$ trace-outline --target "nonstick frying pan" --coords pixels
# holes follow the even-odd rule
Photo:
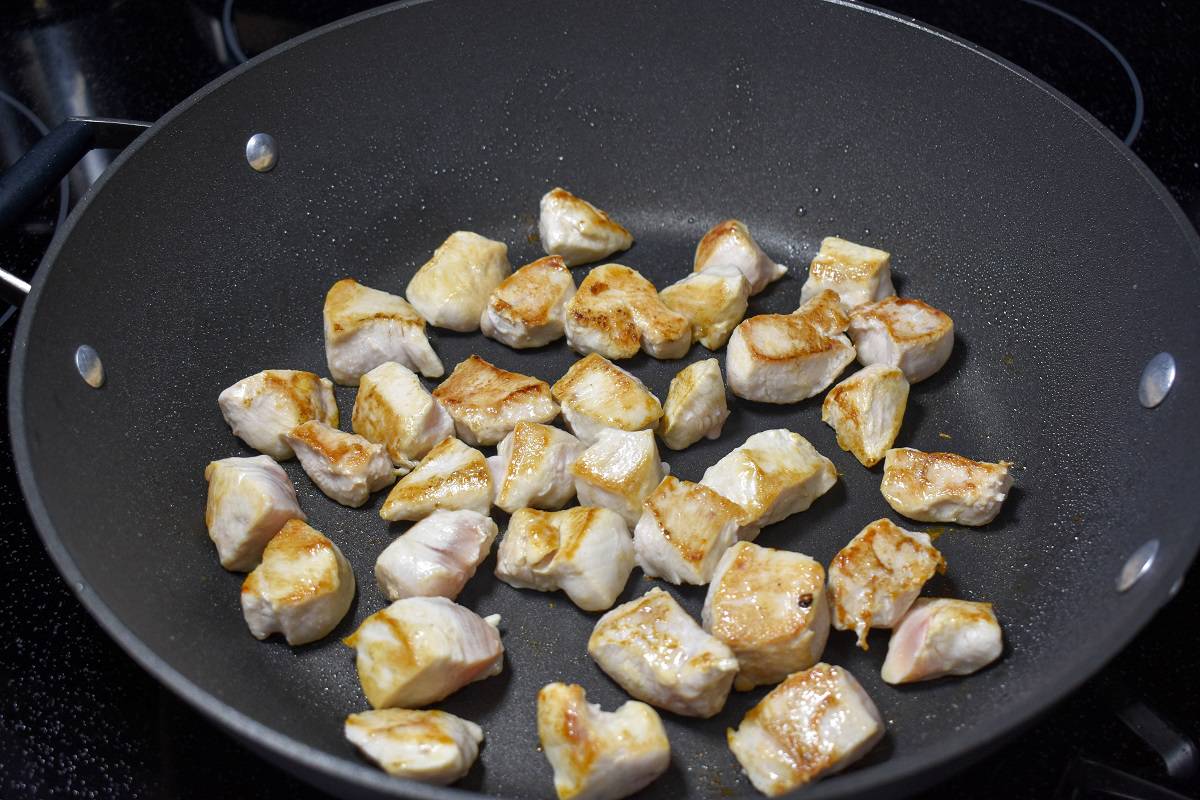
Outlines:
[[[579,681],[607,709],[625,698],[584,653],[594,619],[559,596],[516,591],[492,579],[487,561],[460,600],[483,613],[501,613],[508,656],[503,675],[465,688],[440,706],[481,723],[488,737],[478,764],[457,788],[441,789],[391,779],[358,759],[340,735],[344,714],[364,708],[349,650],[336,641],[384,603],[370,572],[376,554],[402,530],[365,510],[342,509],[319,494],[293,461],[286,465],[312,523],[346,551],[360,582],[354,609],[328,640],[298,649],[249,637],[238,607],[240,577],[221,570],[203,528],[204,464],[249,451],[224,426],[214,401],[218,390],[264,367],[325,371],[319,314],[327,286],[345,275],[396,293],[450,231],[467,228],[508,243],[514,265],[541,255],[532,234],[539,195],[559,183],[605,207],[635,232],[637,245],[619,258],[662,286],[688,272],[695,242],[712,223],[737,215],[790,274],[752,301],[751,313],[794,310],[806,267],[822,236],[836,234],[891,250],[900,293],[922,298],[953,315],[959,336],[949,365],[913,390],[900,444],[1016,462],[1016,488],[996,522],[982,529],[950,529],[938,541],[950,568],[927,592],[993,601],[1007,636],[1003,660],[973,677],[893,689],[877,678],[887,636],[876,631],[862,654],[847,634],[833,634],[825,659],[849,667],[879,704],[890,733],[859,766],[806,790],[810,798],[902,794],[937,780],[1015,731],[1098,669],[1154,614],[1196,554],[1200,474],[1192,365],[1200,354],[1198,238],[1160,184],[1124,146],[1077,106],[1014,66],[919,24],[859,6],[830,2],[693,3],[676,0],[578,5],[539,1],[442,0],[370,12],[284,46],[219,80],[171,112],[127,150],[77,209],[44,261],[21,315],[9,387],[14,451],[29,506],[49,552],[85,606],[133,657],[165,684],[256,749],[330,790],[353,795],[462,796],[461,789],[507,797],[549,796],[550,769],[536,749],[534,693],[549,680]],[[824,563],[869,520],[891,515],[878,490],[880,475],[839,450],[819,416],[819,398],[786,407],[737,402],[722,437],[668,456],[675,474],[690,480],[755,430],[784,426],[802,433],[839,466],[841,482],[809,510],[764,531],[759,543],[804,551]],[[646,791],[653,797],[754,795],[725,746],[724,733],[764,693],[734,693],[722,715],[703,722],[665,716],[675,755],[670,771]],[[520,353],[478,336],[433,331],[434,345],[449,368],[470,353],[554,381],[575,358],[562,344]],[[1181,376],[1166,402],[1151,411],[1137,402],[1142,367],[1160,350],[1173,353]],[[678,368],[710,354],[697,346],[679,363],[637,358],[627,363],[661,397]],[[278,141],[278,165],[263,174],[246,165],[245,141],[259,131]],[[73,358],[82,343],[99,353],[108,379],[98,391],[80,379]],[[1157,557],[1125,592],[1115,584],[1128,559],[1153,540]],[[704,588],[670,589],[695,614]],[[635,570],[623,600],[652,586]],[[340,388],[337,399],[347,420],[355,392]]]

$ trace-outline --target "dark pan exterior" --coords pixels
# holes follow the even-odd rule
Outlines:
[[[477,766],[456,790],[396,782],[361,762],[340,736],[343,715],[363,708],[350,651],[336,641],[384,603],[370,572],[375,557],[402,529],[375,516],[382,496],[359,512],[335,506],[316,491],[294,461],[286,464],[312,522],[348,554],[360,583],[354,609],[327,641],[295,649],[250,638],[237,605],[240,577],[221,570],[203,528],[204,464],[247,451],[220,420],[217,391],[260,368],[325,370],[320,307],[328,285],[345,275],[396,293],[444,236],[460,227],[508,242],[514,266],[541,255],[531,238],[540,194],[561,183],[609,210],[639,238],[620,260],[663,285],[689,272],[694,244],[710,224],[737,215],[790,274],[752,302],[751,312],[794,310],[807,264],[823,235],[836,234],[891,250],[900,293],[924,299],[954,316],[959,337],[949,366],[914,389],[900,444],[1017,462],[1017,488],[996,523],[979,530],[953,529],[938,540],[951,568],[929,591],[994,602],[1006,630],[1006,656],[973,678],[892,689],[878,679],[887,637],[876,632],[865,655],[834,633],[825,659],[849,667],[879,704],[890,733],[860,766],[806,791],[809,798],[899,794],[942,777],[1070,691],[1122,647],[1163,602],[1196,553],[1200,475],[1196,423],[1200,247],[1185,218],[1145,167],[1090,116],[1020,70],[938,32],[861,7],[822,2],[574,4],[454,0],[371,13],[279,49],[187,100],[123,155],[48,254],[20,323],[10,391],[14,448],[29,505],[51,555],[89,610],[145,668],[254,747],[341,794],[550,796],[550,769],[536,747],[534,694],[548,680],[578,681],[607,709],[625,698],[585,655],[593,620],[560,596],[516,591],[492,579],[489,559],[460,600],[481,613],[501,612],[508,655],[503,675],[466,688],[441,706],[480,722],[488,737]],[[828,559],[865,523],[890,513],[878,490],[880,470],[863,470],[819,420],[819,399],[777,408],[738,402],[721,438],[668,456],[674,473],[690,480],[755,430],[786,426],[808,437],[844,474],[838,486],[809,510],[766,530],[758,541]],[[702,723],[664,714],[676,756],[647,797],[753,796],[726,747],[724,733],[762,694],[736,693],[720,716]],[[470,353],[554,381],[575,358],[561,345],[518,353],[481,336],[433,333],[448,369]],[[1164,405],[1150,412],[1137,405],[1140,368],[1160,349],[1176,354],[1182,377]],[[1148,537],[1163,544],[1155,569],[1126,595],[1113,590],[1120,564]],[[256,130],[274,134],[282,154],[271,174],[247,168],[242,144]],[[630,361],[661,398],[677,369],[709,354],[697,345],[682,362]],[[97,392],[77,378],[71,356],[81,342],[100,351],[109,381]],[[671,590],[697,615],[704,590]],[[635,571],[623,600],[652,585]],[[338,389],[345,428],[354,391]]]

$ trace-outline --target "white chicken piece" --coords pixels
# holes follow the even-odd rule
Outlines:
[[[695,272],[659,292],[659,297],[668,308],[686,317],[692,324],[692,342],[699,341],[710,350],[716,350],[725,345],[735,327],[745,315],[750,294],[750,285],[740,270],[732,264],[714,264],[699,272]]]
[[[433,391],[433,395],[454,420],[457,436],[469,445],[495,445],[514,429],[518,422],[549,422],[559,415],[559,407],[552,397],[549,384],[534,377],[501,369],[474,354],[456,366],[450,376]]]
[[[541,198],[538,230],[541,243],[546,254],[561,256],[567,266],[575,266],[599,260],[619,251],[628,249],[634,242],[632,234],[603,211],[564,189],[556,187]]]
[[[711,358],[690,365],[682,370],[672,379],[659,428],[659,434],[666,446],[674,450],[683,450],[703,438],[718,439],[729,413],[725,391],[718,360]]]
[[[205,519],[208,534],[216,547],[221,564],[226,570],[244,572],[254,568],[271,538],[291,519],[306,520],[306,515],[300,508],[294,486],[282,468],[270,456],[261,455],[249,458],[228,458],[210,462],[204,473],[208,486]]]
[[[809,668],[819,661],[828,638],[830,618],[824,587],[825,574],[820,564],[808,556],[794,552],[761,547],[749,542],[738,542],[727,550],[716,567],[702,610],[703,628],[731,648],[740,665],[734,684],[736,690],[745,691],[760,685],[777,683],[793,672]]]
[[[386,362],[396,362],[429,378],[441,377],[445,369],[426,337],[425,321],[404,298],[364,286],[351,279],[343,279],[335,283],[327,294],[324,306],[324,330],[326,358],[333,381],[346,385],[357,385],[363,374]]]
[[[565,331],[564,322],[566,305],[577,290],[573,279],[561,256],[547,256],[523,266],[501,282],[491,294],[480,320],[481,333],[517,349],[543,346],[563,336]]]
[[[835,237],[826,237],[822,241],[818,254],[811,262],[808,277],[801,289],[802,302],[826,290],[835,290],[845,308],[850,309],[895,295],[890,268],[890,253]]]
[[[629,700],[613,712],[603,712],[598,704],[588,704],[584,688],[574,684],[550,683],[538,693],[537,718],[539,742],[554,771],[555,790],[559,800],[619,800],[644,788],[666,770],[670,762],[670,745],[660,717],[649,705]]]
[[[415,521],[422,519],[438,509],[453,510],[472,510],[485,516],[491,508],[494,491],[486,460],[481,452],[454,438],[447,438],[429,452],[410,473],[399,480],[389,493],[379,512],[382,519],[390,521],[410,520]]]
[[[559,510],[575,496],[574,478],[571,468],[586,446],[571,434],[550,426],[537,423],[519,422],[511,433],[502,440],[497,449],[497,455],[486,458],[496,492],[495,505],[510,514],[526,507],[544,510]]]
[[[850,314],[849,335],[854,343],[858,359],[863,365],[884,364],[900,368],[910,383],[917,383],[933,375],[947,362],[953,349],[954,327],[952,319],[946,314],[919,300],[909,298],[890,297],[857,308]]]
[[[460,332],[478,330],[481,317],[491,294],[511,272],[506,245],[471,232],[457,231],[449,236],[435,251],[433,255],[416,273],[407,285],[406,296],[410,304],[432,325]]]
[[[629,432],[609,429],[601,432],[596,441],[580,455],[571,468],[577,496],[582,505],[608,508],[617,512],[630,527],[636,525],[642,514],[642,503],[659,484],[669,471],[669,465],[661,461],[653,433],[649,431]]]
[[[901,428],[909,393],[909,384],[899,368],[879,364],[875,364],[864,368],[839,383],[828,392],[822,404],[822,420],[834,429],[839,447],[850,452],[866,467],[872,467],[884,458],[886,451],[891,448]]]
[[[664,305],[652,283],[635,270],[618,264],[606,264],[591,269],[565,308],[565,329],[568,346],[582,354],[597,353],[611,359],[631,358],[643,349],[651,356],[661,359],[674,359],[684,356],[692,343],[690,320]]]
[[[895,448],[886,452],[881,491],[888,504],[899,513],[911,519],[926,522],[943,522],[971,526],[986,525],[995,519],[1013,483],[1009,462],[994,463],[974,461],[953,453],[928,453],[909,448]]]
[[[392,776],[441,785],[453,783],[466,775],[475,761],[483,738],[482,729],[476,724],[446,712],[435,710],[414,710],[387,708],[348,715],[344,725],[344,735],[365,757]]]
[[[648,577],[660,577],[671,583],[702,585],[710,581],[724,552],[737,541],[738,521],[742,513],[742,508],[706,486],[667,476],[645,500],[643,513],[634,530],[634,544],[638,562]]]
[[[772,262],[753,238],[745,224],[735,219],[729,219],[714,226],[703,236],[697,247],[694,258],[693,272],[702,272],[717,266],[728,265],[735,266],[748,281],[750,295],[756,295],[770,283],[782,277],[788,271],[785,266]]]
[[[349,564],[337,546],[322,534],[298,519],[288,521],[266,546],[260,563],[244,580],[240,597],[244,617],[252,635],[261,640],[280,632],[291,646],[317,641],[333,630],[349,609],[355,592],[355,579]]]
[[[503,668],[504,648],[498,631],[499,615],[482,618],[474,612],[443,597],[412,597],[399,600],[366,618],[355,632],[343,642],[356,650],[356,666],[365,697],[373,708],[418,708],[440,701],[468,684],[499,674]]]
[[[919,598],[895,627],[889,641],[888,651],[880,673],[884,681],[893,685],[933,679],[951,675],[960,676],[976,672],[999,658],[1003,649],[1002,633],[991,604],[946,598]]]
[[[416,374],[398,363],[388,361],[362,376],[352,414],[352,430],[370,441],[384,445],[392,462],[404,474],[411,470],[435,445],[454,434],[454,420],[422,384]]]
[[[383,550],[375,564],[374,571],[377,583],[389,601],[415,596],[439,596],[454,600],[488,554],[498,533],[497,524],[485,515],[469,510],[437,510],[415,524]]]
[[[385,447],[358,435],[346,433],[317,420],[310,420],[294,428],[286,437],[307,475],[322,492],[337,502],[350,507],[360,507],[367,501],[371,493],[387,487],[395,480],[395,472]]]
[[[740,520],[739,539],[753,540],[762,528],[805,510],[836,483],[837,473],[833,463],[818,452],[804,437],[785,429],[773,429],[753,434],[746,441],[706,470],[700,482],[742,507],[743,514]]]
[[[314,418],[337,428],[339,416],[331,382],[313,373],[295,370],[265,370],[235,383],[221,392],[218,401],[223,416],[234,434],[251,447],[280,461],[292,458],[294,453],[285,436],[296,426]]]
[[[820,663],[809,669],[793,674],[769,693],[745,715],[738,729],[727,731],[728,745],[755,787],[765,795],[773,797],[788,793],[821,777],[841,771],[869,752],[883,737],[885,729],[881,715],[870,697],[851,673],[841,667]]]
[[[552,386],[552,395],[560,404],[563,418],[569,429],[579,440],[588,445],[594,444],[603,429],[616,429],[630,431],[653,429],[663,415],[663,408],[658,400],[639,379],[598,354],[591,354],[573,364],[562,378]]]
[[[634,548],[627,527],[619,515],[609,509],[580,506],[556,512],[548,512],[525,508],[515,512],[499,545],[495,575],[512,587],[542,591],[563,590],[574,604],[586,611],[598,611],[610,608],[626,584],[635,562]]]

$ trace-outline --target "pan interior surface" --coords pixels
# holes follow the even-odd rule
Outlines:
[[[688,274],[696,241],[714,223],[737,216],[789,274],[751,302],[751,313],[791,312],[820,238],[834,234],[892,251],[898,291],[943,309],[956,320],[955,353],[943,371],[913,388],[898,445],[1015,462],[1016,488],[996,522],[982,529],[949,528],[937,541],[950,566],[925,592],[993,602],[1006,632],[1005,657],[981,675],[896,689],[878,679],[887,633],[873,632],[867,654],[846,633],[833,633],[824,659],[848,667],[877,702],[890,732],[860,765],[807,791],[813,799],[910,788],[1027,719],[1099,667],[1149,617],[1196,552],[1194,385],[1184,379],[1153,413],[1137,404],[1137,377],[1152,354],[1170,349],[1185,369],[1199,351],[1196,239],[1155,181],[1091,119],[1021,73],[954,41],[886,16],[834,3],[616,3],[594,7],[459,0],[382,12],[287,48],[180,108],[129,156],[75,217],[22,316],[12,402],[17,461],[36,521],[63,572],[110,632],[170,685],[268,753],[297,760],[347,791],[443,797],[448,791],[393,781],[360,762],[340,734],[344,715],[364,708],[350,651],[338,642],[385,602],[372,577],[374,557],[405,528],[378,519],[382,494],[357,511],[327,501],[293,461],[285,463],[311,524],[334,540],[353,564],[360,588],[352,611],[325,641],[297,648],[251,638],[239,612],[239,576],[221,570],[204,529],[204,466],[213,459],[252,453],[228,432],[215,403],[219,390],[262,368],[294,368],[324,373],[321,302],[332,282],[345,276],[396,294],[448,233],[464,228],[507,243],[514,267],[542,255],[535,236],[538,197],[559,184],[602,206],[635,233],[635,247],[610,259],[637,268],[660,288]],[[502,675],[467,687],[439,706],[480,723],[488,739],[463,788],[509,798],[549,795],[551,771],[536,746],[535,694],[549,680],[579,682],[607,710],[627,699],[585,654],[594,619],[561,596],[516,591],[492,578],[489,558],[458,601],[483,614],[501,613],[507,656]],[[820,398],[776,408],[737,400],[721,437],[663,457],[689,481],[755,431],[784,426],[802,434],[837,465],[842,480],[809,510],[763,531],[759,544],[803,551],[825,564],[866,522],[892,514],[879,492],[880,469],[864,470],[820,421]],[[725,745],[725,733],[765,692],[734,693],[723,713],[705,722],[663,714],[674,751],[671,769],[644,792],[646,797],[754,796]],[[486,338],[430,329],[446,370],[470,354],[554,382],[576,358],[563,344],[517,352]],[[710,353],[697,345],[678,363],[639,357],[623,363],[663,399],[673,374]],[[1123,560],[1148,538],[1160,538],[1159,567],[1127,594],[1113,590]],[[279,165],[264,175],[246,166],[243,144],[256,131],[279,142]],[[84,342],[100,352],[108,378],[101,391],[80,382],[71,355]],[[669,588],[698,618],[704,587]],[[621,602],[659,585],[634,571]],[[355,391],[337,389],[345,429]]]

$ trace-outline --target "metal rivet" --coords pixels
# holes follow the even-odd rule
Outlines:
[[[1126,561],[1117,577],[1116,587],[1119,592],[1125,592],[1141,579],[1151,569],[1159,550],[1159,540],[1151,539],[1138,548]]]
[[[103,365],[97,351],[90,346],[85,344],[78,347],[75,353],[75,365],[80,375],[87,384],[94,388],[99,388],[104,384],[105,378]]]
[[[1173,356],[1165,351],[1154,356],[1147,364],[1144,369],[1140,380],[1138,394],[1140,403],[1147,408],[1154,408],[1163,401],[1171,389],[1176,377],[1176,365]]]
[[[271,135],[264,133],[257,133],[250,137],[246,144],[246,159],[250,166],[258,172],[268,172],[275,166],[278,158],[278,147],[276,141]]]

